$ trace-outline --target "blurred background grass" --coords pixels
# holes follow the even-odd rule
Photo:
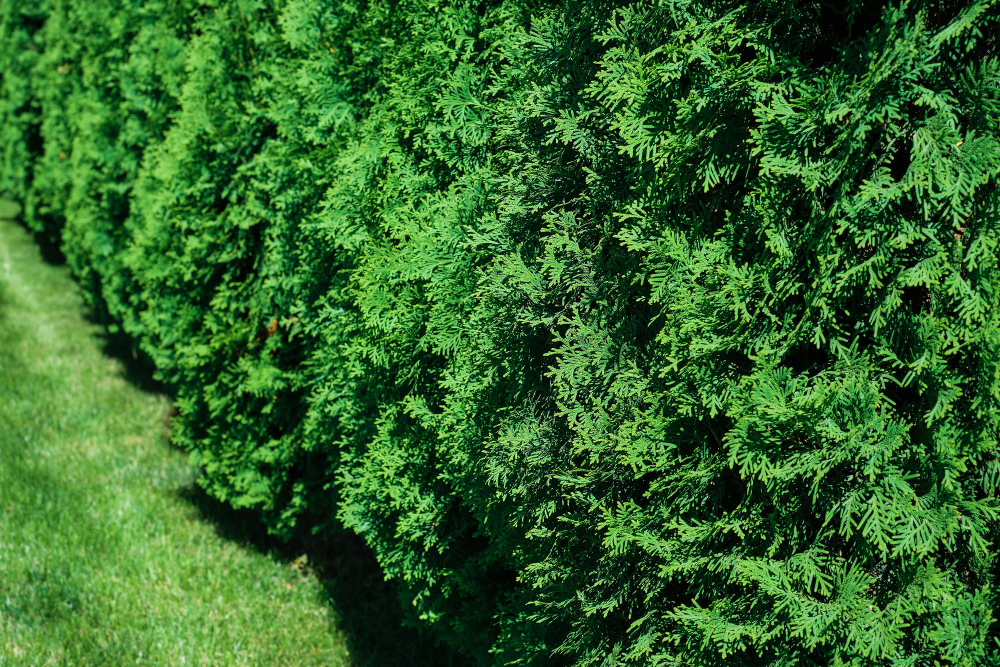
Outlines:
[[[65,267],[49,265],[27,231],[12,220],[20,208],[0,201],[0,665],[43,664],[102,665],[178,664],[245,665],[454,665],[459,661],[414,629],[404,628],[394,587],[384,582],[370,553],[350,534],[319,544],[279,544],[268,537],[252,514],[223,507],[200,492],[185,456],[168,445],[169,402],[144,371],[116,353],[116,343],[83,316],[83,304]]]

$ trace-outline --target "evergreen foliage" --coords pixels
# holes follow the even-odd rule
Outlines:
[[[812,665],[999,665],[1000,375],[1000,9],[993,0],[860,2],[699,0],[228,0],[0,0],[0,193],[24,201],[29,226],[57,237],[94,308],[151,359],[178,402],[173,437],[203,468],[206,489],[235,506],[258,509],[276,534],[350,528],[363,536],[417,618],[474,659],[493,664]]]

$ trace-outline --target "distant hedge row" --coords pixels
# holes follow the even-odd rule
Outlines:
[[[177,397],[173,437],[203,467],[206,490],[236,507],[256,508],[278,535],[351,529],[361,535],[404,592],[406,606],[453,645],[482,663],[600,665],[1000,665],[1000,455],[1000,9],[994,1],[550,0],[0,0],[0,194],[23,203],[28,225],[60,244],[92,307],[113,328],[132,338]]]

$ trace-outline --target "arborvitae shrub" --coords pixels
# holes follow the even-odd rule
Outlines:
[[[33,69],[38,61],[42,45],[38,37],[38,31],[44,25],[46,14],[44,2],[5,2],[0,5],[0,44],[3,48],[0,76],[0,160],[0,193],[21,203],[28,202],[28,186],[32,179],[32,172],[40,145],[39,128],[39,108],[33,92]]]
[[[256,508],[275,534],[355,530],[369,544],[416,617],[480,662],[500,664],[825,665],[998,665],[1000,363],[1000,11],[993,2],[572,1],[326,0],[229,1],[0,0],[0,192],[25,204],[27,224],[57,238],[96,312],[131,338],[178,398],[173,440],[192,453],[210,493],[238,507]]]

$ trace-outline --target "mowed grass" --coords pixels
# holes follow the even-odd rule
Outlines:
[[[29,234],[13,221],[0,219],[0,665],[354,665],[352,642],[330,597],[330,583],[319,580],[309,569],[225,537],[192,499],[195,473],[184,455],[167,444],[169,400],[129,380],[126,365],[102,352],[101,328],[84,320],[82,302],[66,268],[44,264]]]

